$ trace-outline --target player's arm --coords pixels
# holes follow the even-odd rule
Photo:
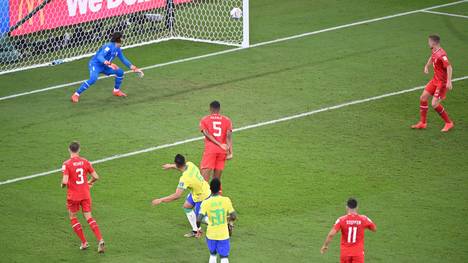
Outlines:
[[[209,131],[205,129],[203,130],[202,131],[202,132],[206,138],[225,151],[228,151],[229,148],[228,147],[226,144],[222,144],[215,139],[214,136],[213,136],[208,132]]]
[[[94,171],[90,173],[91,175],[91,177],[89,181],[88,180],[88,185],[90,186],[94,186],[93,185],[97,180],[99,180],[99,175],[95,172],[97,171]]]
[[[234,222],[237,218],[237,214],[234,210],[233,212],[229,213],[228,220],[230,222]]]
[[[447,81],[446,86],[450,91],[452,88],[452,75],[453,69],[451,65],[450,64],[446,67],[447,71]]]
[[[373,232],[376,232],[377,228],[375,224],[372,220],[367,217],[366,216],[367,220],[366,228]]]
[[[338,231],[333,227],[328,234],[321,249],[321,253],[324,254],[328,249],[328,247],[333,238],[337,233]]]
[[[232,145],[233,147],[232,138],[232,130],[228,130],[227,133],[226,137],[226,141],[228,149],[228,153],[227,158],[228,160],[232,159],[233,155],[233,149]]]
[[[129,68],[134,72],[139,74],[142,78],[144,75],[143,71],[131,63],[124,55],[121,49],[119,47],[118,53],[118,57],[121,62],[127,67]]]
[[[170,163],[162,165],[162,168],[165,170],[175,169],[177,168],[175,164],[171,164]]]
[[[429,66],[431,65],[432,59],[431,61],[431,56],[429,56],[428,60],[424,67],[424,73],[427,74],[429,73]]]
[[[200,211],[200,212],[197,217],[196,224],[197,222],[197,227],[200,228],[201,226],[201,224],[203,220],[207,215],[205,212]]]
[[[64,162],[64,164],[62,166],[62,178],[61,187],[63,188],[67,186],[69,180],[69,176],[68,172],[67,167]]]
[[[63,188],[67,186],[68,182],[69,176],[64,174],[62,178],[61,187]]]
[[[168,203],[176,200],[180,198],[182,195],[184,191],[185,190],[181,188],[177,188],[175,192],[175,193],[172,194],[168,196],[157,199],[155,199],[152,201],[152,205],[154,206],[158,205],[162,203]]]

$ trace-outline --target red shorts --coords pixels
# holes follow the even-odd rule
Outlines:
[[[81,206],[82,209],[82,212],[91,212],[91,199],[75,200],[73,200],[67,199],[67,207],[70,212],[75,213],[79,211]]]
[[[201,169],[205,169],[222,170],[224,169],[225,165],[227,154],[223,153],[204,153],[202,159],[201,165]]]
[[[433,96],[438,99],[445,99],[446,97],[447,90],[446,86],[446,82],[438,81],[433,79],[426,85],[425,90]]]
[[[340,259],[340,263],[364,263],[364,255],[360,255],[362,256],[341,256]]]

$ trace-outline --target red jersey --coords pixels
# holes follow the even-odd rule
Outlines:
[[[364,255],[364,235],[365,229],[375,230],[376,226],[369,218],[363,215],[355,214],[349,214],[339,218],[334,225],[334,229],[337,231],[341,230],[341,256],[359,256]]]
[[[433,79],[437,81],[445,83],[447,80],[447,68],[450,64],[446,52],[441,48],[438,49],[432,52],[431,58],[434,70],[434,75]]]
[[[68,184],[67,199],[70,200],[77,201],[85,199],[90,199],[90,195],[89,186],[87,180],[87,174],[95,172],[90,162],[84,158],[78,157],[73,157],[63,163],[62,170],[63,175],[68,175]]]
[[[226,144],[227,133],[232,131],[232,124],[231,120],[227,117],[219,114],[212,114],[204,117],[200,122],[200,130],[202,131],[206,130],[211,135],[219,142],[222,144]],[[225,151],[212,142],[207,138],[205,136],[205,153],[225,153]]]

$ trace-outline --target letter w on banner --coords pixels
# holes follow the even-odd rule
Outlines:
[[[164,7],[166,4],[166,0],[53,0],[35,15],[20,27],[12,32],[12,35],[21,35],[54,28],[82,23],[100,19],[143,11]],[[5,2],[9,1],[9,19],[10,27],[14,25],[44,1],[42,0],[0,0]],[[190,2],[193,0],[174,0],[175,4]]]

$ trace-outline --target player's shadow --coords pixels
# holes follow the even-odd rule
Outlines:
[[[369,54],[383,50],[387,50],[393,48],[398,48],[394,46],[387,45],[385,46],[381,46],[377,48],[366,50],[368,51],[356,51],[325,59],[313,61],[296,65],[259,73],[247,75],[240,77],[226,80],[205,85],[196,86],[196,84],[191,84],[193,87],[185,89],[178,89],[175,91],[164,94],[158,94],[153,91],[154,96],[145,96],[144,98],[133,100],[132,104],[137,104],[157,101],[183,95],[189,93],[217,88],[222,86],[226,86],[230,84],[274,75],[303,68],[311,67],[323,64],[329,62],[338,61],[344,59],[361,56],[363,54]],[[311,70],[311,75],[313,72]]]

